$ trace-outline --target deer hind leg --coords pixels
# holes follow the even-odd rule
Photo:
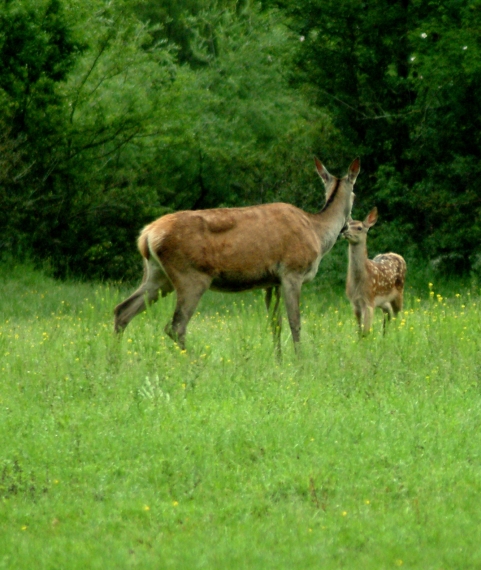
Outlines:
[[[144,260],[144,273],[141,285],[131,296],[115,307],[114,312],[115,317],[114,324],[114,329],[116,333],[122,332],[131,320],[138,314],[146,309],[147,304],[151,304],[158,299],[159,289],[161,290],[163,297],[173,290],[172,284],[163,270],[154,260]]]
[[[166,326],[164,330],[179,346],[183,351],[185,348],[185,338],[187,326],[204,292],[210,287],[211,280],[208,276],[198,273],[174,277],[173,281],[177,297],[176,305],[172,319]]]
[[[287,314],[293,340],[297,352],[297,345],[300,341],[300,331],[301,327],[300,316],[300,294],[302,283],[301,279],[294,277],[290,277],[282,279],[282,287]]]
[[[280,337],[281,339],[282,317],[280,309],[280,302],[281,292],[279,286],[277,286],[266,289],[265,302],[267,311],[269,316],[273,291],[275,294],[275,300],[271,318],[270,321],[276,352],[278,356],[280,356],[281,350]]]
[[[394,312],[392,303],[387,301],[380,305],[380,307],[383,312],[383,335],[385,335],[386,331],[386,321],[388,322],[395,316],[395,312]]]
[[[393,300],[391,304],[392,304],[393,316],[396,317],[401,310],[402,312],[403,304],[403,294],[401,291],[398,296],[394,299]]]

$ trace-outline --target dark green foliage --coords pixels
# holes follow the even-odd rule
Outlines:
[[[371,253],[392,248],[409,258],[432,259],[439,270],[460,273],[480,267],[476,245],[481,241],[480,204],[477,187],[481,154],[481,4],[473,0],[448,0],[440,4],[411,0],[333,2],[329,0],[270,0],[259,5],[249,1],[151,0],[1,0],[0,5],[0,251],[47,260],[55,274],[117,279],[138,275],[139,260],[134,241],[142,226],[166,211],[286,201],[312,211],[322,207],[324,197],[311,160],[317,153],[333,173],[342,175],[353,157],[361,155],[363,176],[359,178],[354,216],[362,217],[376,204],[381,214],[370,243]]]
[[[232,10],[225,9],[201,14],[195,52],[202,53],[207,65],[201,70],[194,71],[186,65],[178,68],[175,80],[165,93],[164,106],[157,110],[157,123],[165,127],[157,140],[157,148],[148,169],[147,184],[161,187],[171,207],[178,209],[241,205],[283,199],[319,209],[323,203],[320,184],[314,172],[312,157],[315,149],[321,147],[325,156],[336,134],[327,116],[308,105],[299,92],[289,88],[282,67],[293,39],[273,17],[252,9],[249,18],[240,17]],[[217,54],[211,54],[201,34],[207,20],[216,28]],[[314,199],[305,199],[305,193],[315,193]]]
[[[50,202],[52,193],[49,178],[58,161],[58,144],[63,132],[63,101],[58,89],[59,82],[65,78],[80,50],[80,44],[73,39],[66,25],[61,4],[58,0],[49,0],[44,2],[3,1],[0,5],[0,140],[1,161],[0,186],[0,244],[21,251],[26,247],[38,222],[36,214]]]
[[[416,121],[412,120],[410,126],[414,145],[406,152],[416,169],[413,179],[412,201],[418,204],[419,213],[427,227],[425,252],[429,254],[448,255],[463,259],[466,266],[475,262],[479,243],[481,239],[481,205],[477,181],[480,174],[481,145],[480,130],[481,105],[480,101],[481,85],[481,5],[476,2],[457,2],[451,1],[432,9],[426,16],[422,27],[417,27],[417,33],[410,36],[413,48],[412,83],[416,87],[417,95],[415,110],[419,116]]]
[[[15,138],[20,135],[32,139],[39,139],[56,133],[55,110],[61,105],[56,85],[66,77],[81,46],[73,40],[64,20],[60,0],[50,0],[46,2],[3,2],[0,11],[0,87],[5,105],[2,108],[3,119],[11,118],[11,136]]]
[[[4,149],[0,186],[5,222],[0,230],[3,247],[48,261],[57,277],[71,274],[116,279],[138,275],[139,260],[134,241],[143,224],[169,210],[237,205],[282,199],[319,209],[324,199],[312,165],[313,152],[320,147],[337,154],[329,142],[335,134],[328,117],[306,103],[302,93],[289,88],[282,66],[291,49],[292,39],[277,15],[261,12],[258,7],[227,2],[210,6],[200,2],[174,4],[118,1],[106,4],[99,0],[66,4],[58,0],[33,10],[19,0],[12,0],[2,14],[10,23],[4,38],[14,44],[16,25],[41,46],[29,49],[46,55],[38,58],[35,77],[48,79],[49,106],[31,118],[27,128],[20,109],[34,109],[19,96],[13,97],[4,89],[0,96],[9,97],[18,113],[0,117],[5,125],[0,143]],[[26,77],[29,92],[40,92],[33,78]],[[21,70],[26,66],[20,49],[15,65]],[[0,85],[11,83],[4,68]],[[15,20],[17,12],[22,13],[22,26]],[[42,90],[37,104],[48,99]],[[56,34],[49,13],[55,14]]]
[[[125,254],[126,243],[133,245],[140,225],[159,212],[152,190],[138,185],[139,170],[137,156],[126,149],[139,134],[147,135],[146,125],[160,85],[165,79],[169,58],[158,50],[144,50],[150,40],[144,25],[118,11],[91,1],[92,13],[84,14],[78,9],[75,18],[68,20],[64,8],[55,0],[33,9],[25,3],[12,1],[3,6],[4,52],[0,95],[9,103],[0,119],[5,127],[1,144],[4,150],[0,183],[1,211],[5,217],[1,229],[2,246],[20,255],[27,253],[40,260],[48,260],[55,274],[62,277],[68,272],[96,277],[127,275],[130,256]],[[145,79],[156,70],[156,84]],[[78,26],[88,23],[88,29],[79,30]]]
[[[383,220],[391,222],[383,232],[392,235],[378,244],[398,246],[425,259],[448,255],[466,260],[454,270],[468,269],[477,254],[477,245],[481,239],[480,206],[476,182],[479,175],[481,149],[479,136],[481,60],[480,26],[481,5],[477,2],[455,0],[439,3],[428,3],[415,0],[400,0],[387,2],[333,2],[329,0],[280,0],[280,4],[291,19],[291,25],[300,38],[292,72],[292,81],[310,84],[320,106],[327,107],[341,133],[345,135],[344,148],[350,152],[357,150],[362,156],[364,170],[370,174],[370,181],[359,193],[358,205],[363,215],[373,205],[378,205]]]

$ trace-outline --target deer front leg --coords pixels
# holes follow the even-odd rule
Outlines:
[[[358,332],[359,336],[362,336],[362,308],[358,305],[352,303],[352,306],[355,317],[357,322],[358,328]]]
[[[361,336],[367,336],[371,329],[373,317],[374,308],[369,305],[365,305],[362,310],[362,315]]]
[[[203,294],[209,288],[210,280],[202,277],[198,278],[184,279],[180,282],[175,283],[177,298],[176,306],[174,312],[171,322],[167,324],[164,330],[179,346],[183,351],[185,348],[185,338],[187,326]]]
[[[389,322],[394,315],[393,308],[389,302],[385,302],[381,307],[383,311],[383,337],[386,333],[386,321]]]
[[[280,298],[281,294],[279,285],[266,289],[265,302],[268,315],[270,315],[270,308],[273,290],[275,294],[275,301],[274,306],[270,320],[274,343],[277,355],[279,358],[281,351],[281,343],[280,345],[282,322],[282,315],[280,309]]]
[[[297,353],[297,345],[300,341],[300,331],[301,327],[300,318],[300,294],[302,283],[301,279],[297,277],[287,277],[282,280],[282,286],[287,314],[290,327],[295,348]]]
[[[274,288],[270,287],[265,290],[265,304],[267,312],[269,313],[272,296],[273,289]]]

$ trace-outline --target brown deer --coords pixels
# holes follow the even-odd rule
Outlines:
[[[325,186],[327,199],[320,213],[312,214],[285,203],[274,203],[247,207],[184,211],[165,215],[144,228],[138,240],[138,246],[144,261],[144,275],[141,285],[134,293],[115,308],[115,332],[121,332],[135,315],[146,309],[146,304],[156,301],[160,292],[162,297],[175,290],[177,298],[173,317],[164,330],[181,348],[185,347],[186,328],[202,295],[207,290],[237,292],[260,288],[266,290],[266,306],[268,310],[274,293],[275,302],[272,326],[278,341],[280,332],[280,295],[282,291],[295,347],[300,339],[300,294],[303,283],[311,281],[316,274],[322,257],[331,249],[349,218],[354,198],[353,187],[360,170],[360,159],[353,160],[345,177],[338,179],[330,174],[320,161],[316,159],[316,168]]]
[[[343,232],[343,236],[349,241],[349,256],[346,292],[354,311],[358,323],[360,336],[367,335],[371,328],[373,317],[374,308],[379,307],[384,311],[383,332],[385,332],[386,316],[388,320],[397,315],[402,309],[406,267],[405,259],[396,253],[380,254],[372,260],[368,259],[366,243],[368,230],[376,223],[378,215],[377,208],[374,208],[363,222],[350,220],[347,227]]]

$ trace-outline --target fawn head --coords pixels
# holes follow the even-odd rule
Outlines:
[[[376,223],[378,215],[377,207],[374,207],[367,216],[364,221],[349,220],[346,229],[342,233],[343,237],[348,240],[349,243],[353,245],[366,242],[367,234],[370,228]]]

